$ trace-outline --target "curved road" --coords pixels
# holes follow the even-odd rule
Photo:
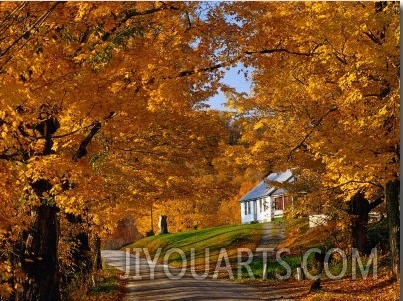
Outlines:
[[[265,300],[261,297],[261,292],[252,287],[224,280],[209,278],[198,280],[193,277],[190,271],[186,271],[180,279],[172,279],[180,277],[181,270],[169,267],[168,273],[167,271],[168,267],[160,264],[156,264],[153,275],[150,272],[150,268],[146,260],[119,250],[102,250],[102,258],[110,265],[124,272],[127,277],[127,291],[124,300],[151,300],[155,301],[159,300],[163,301],[170,300],[204,300],[208,301],[215,300]]]
[[[181,269],[165,266],[161,264],[155,264],[154,268],[149,265],[146,259],[139,258],[132,254],[117,250],[102,250],[102,257],[108,264],[124,272],[126,277],[127,285],[126,284],[127,291],[124,300],[150,300],[155,301],[159,300],[163,301],[172,300],[203,300],[207,301],[216,300],[274,300],[283,299],[286,294],[279,295],[272,291],[269,298],[267,292],[258,291],[257,288],[227,280],[212,278],[210,274],[206,279],[195,279],[189,269],[181,276]],[[274,248],[284,237],[283,227],[272,223],[267,223],[262,226],[264,231],[258,248]],[[255,256],[262,256],[259,252],[255,252]]]

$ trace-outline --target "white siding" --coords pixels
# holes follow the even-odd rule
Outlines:
[[[241,207],[241,219],[242,223],[250,223],[255,221],[262,222],[267,222],[272,220],[272,201],[270,197],[266,197],[255,200],[245,201],[240,203]]]
[[[286,192],[283,188],[277,189],[276,187],[266,184],[271,181],[283,183],[284,182],[292,183],[294,180],[291,170],[286,170],[288,171],[277,173],[273,173],[268,176],[240,199],[241,211],[241,217],[242,223],[249,223],[255,221],[261,222],[266,221],[270,221],[275,217],[279,217],[283,216],[283,210],[286,205],[284,199]],[[282,197],[283,202],[281,207],[275,208],[274,198],[276,197]],[[245,204],[250,204],[250,211],[244,208]],[[262,208],[263,204],[264,201],[264,208]]]
[[[283,217],[283,215],[284,211],[282,210],[275,210],[274,213],[274,218]]]
[[[260,222],[269,222],[275,218],[283,216],[284,210],[275,210],[275,203],[274,199],[280,195],[274,196],[266,196],[258,199],[245,201],[240,202],[241,210],[241,223],[250,223],[255,221]],[[245,212],[245,207],[247,209]],[[292,204],[292,197],[291,202]]]
[[[255,201],[249,201],[251,200],[240,203],[241,205],[241,211],[242,223],[249,223],[254,221],[254,207],[253,202]],[[245,210],[246,207],[246,212]]]
[[[257,200],[258,209],[257,216],[257,221],[262,222],[267,221],[271,221],[271,210],[270,201],[271,201],[270,197],[265,197]]]

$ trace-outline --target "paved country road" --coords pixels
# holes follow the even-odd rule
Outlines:
[[[127,280],[127,292],[123,300],[151,300],[155,301],[159,300],[163,301],[170,300],[203,300],[207,301],[216,300],[265,300],[260,292],[256,288],[226,280],[209,278],[198,280],[193,277],[190,270],[185,273],[180,279],[172,279],[172,276],[179,275],[182,270],[169,267],[169,273],[165,272],[168,267],[160,264],[155,265],[153,278],[150,274],[149,265],[145,259],[138,258],[133,255],[129,255],[125,252],[117,250],[102,250],[102,257],[108,264],[126,273],[128,269],[125,267],[130,265],[130,272]],[[135,275],[142,277],[142,279],[133,279]]]

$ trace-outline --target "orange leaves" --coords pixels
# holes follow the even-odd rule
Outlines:
[[[352,280],[348,277],[337,281],[327,280],[322,281],[323,288],[321,292],[316,293],[300,299],[306,301],[311,300],[315,298],[329,300],[355,300],[370,301],[374,299],[374,296],[381,300],[389,301],[400,300],[400,292],[399,283],[400,281],[392,283],[389,276],[386,271],[382,271],[375,280],[372,276],[365,279],[359,278]]]
[[[0,283],[0,296],[4,297],[5,298],[9,298],[11,295],[13,291],[13,289],[11,285],[7,283]],[[7,274],[8,273],[3,274],[6,276]]]
[[[23,42],[23,47],[11,47],[15,51],[9,59],[0,55],[0,68],[7,70],[0,85],[0,164],[5,164],[0,173],[7,179],[0,187],[3,192],[1,201],[10,214],[0,215],[0,246],[3,242],[2,231],[12,226],[20,227],[29,221],[27,212],[42,204],[54,206],[60,209],[62,250],[68,249],[66,238],[72,228],[62,218],[67,214],[86,219],[88,231],[107,229],[117,219],[134,212],[139,213],[157,196],[161,201],[176,200],[186,208],[178,218],[190,213],[195,221],[207,216],[211,217],[205,225],[214,223],[221,196],[228,194],[224,176],[217,175],[213,160],[219,156],[222,144],[227,139],[222,118],[215,112],[197,111],[195,107],[214,93],[218,86],[219,73],[217,68],[208,69],[214,62],[214,44],[223,45],[219,37],[212,32],[201,31],[199,25],[209,28],[202,20],[196,20],[194,9],[198,5],[183,3],[116,2],[111,3],[60,3],[38,25],[36,29],[15,43]],[[0,34],[0,48],[4,49],[35,20],[50,7],[45,2],[35,7],[27,2],[19,15],[6,24],[11,31],[10,39]],[[83,157],[77,162],[71,159],[83,142],[86,146]],[[203,47],[191,47],[191,42],[202,40]],[[33,187],[39,183],[46,183],[44,191]],[[0,4],[1,13],[11,8],[5,4]],[[90,136],[95,124],[100,125],[97,132]],[[114,111],[112,118],[104,118]],[[193,17],[185,20],[186,13]],[[195,227],[190,221],[188,227]]]
[[[371,122],[377,124],[375,104],[370,97],[376,97],[374,77],[384,77],[385,71],[382,66],[386,59],[384,51],[388,42],[393,44],[394,36],[390,35],[384,40],[385,46],[377,44],[376,49],[367,41],[352,38],[357,35],[356,31],[364,24],[373,28],[375,19],[380,19],[372,5],[363,7],[355,4],[305,3],[280,6],[268,16],[294,31],[284,31],[282,26],[278,26],[272,30],[271,37],[277,36],[278,44],[286,48],[286,40],[290,49],[305,40],[317,45],[312,56],[303,58],[291,54],[282,56],[274,54],[269,57],[255,57],[255,68],[259,70],[254,76],[258,84],[255,89],[255,95],[249,99],[239,98],[237,106],[241,108],[248,103],[254,103],[258,112],[272,111],[272,116],[262,117],[254,123],[254,131],[261,130],[264,123],[273,125],[266,133],[276,141],[292,146],[296,134],[303,136],[310,131],[308,125],[313,128],[321,115],[333,105],[338,107],[338,120],[329,115],[306,141],[308,148],[330,152],[329,156],[342,150],[350,152],[345,156],[355,156],[348,149],[348,142],[343,144],[349,136],[359,135],[363,145],[368,143],[373,133],[368,131]],[[315,26],[299,27],[295,25],[311,21],[315,16]],[[388,77],[391,81],[389,85],[394,86],[398,82],[397,78]],[[263,27],[256,35],[260,37],[266,34]],[[385,12],[381,17],[389,19],[391,15]],[[389,101],[392,91],[382,101]],[[381,106],[378,111],[385,113],[385,109]],[[395,71],[390,70],[388,74],[392,75]],[[262,12],[266,9],[262,4]],[[392,57],[397,55],[396,49]],[[383,88],[378,85],[378,91]],[[256,144],[263,144],[260,140]],[[349,26],[343,26],[344,22]],[[286,120],[285,124],[280,122]],[[278,12],[283,10],[283,14]]]
[[[237,110],[237,119],[241,114],[242,136],[233,153],[226,152],[233,165],[255,166],[268,170],[294,168],[299,176],[296,185],[307,193],[308,202],[300,201],[299,213],[304,214],[325,204],[332,204],[332,213],[339,222],[337,229],[349,227],[341,209],[354,193],[360,190],[367,191],[368,198],[393,178],[400,178],[398,151],[400,147],[399,134],[399,112],[400,107],[399,92],[399,39],[396,34],[399,13],[396,4],[389,3],[382,11],[376,10],[375,4],[363,5],[356,3],[275,3],[237,3],[230,8],[244,23],[243,29],[231,35],[231,40],[248,41],[247,46],[243,45],[249,55],[242,59],[253,68],[253,95],[246,97],[232,94],[228,98],[232,108]],[[243,148],[242,152],[237,153],[237,147]],[[258,49],[272,49],[265,52]]]

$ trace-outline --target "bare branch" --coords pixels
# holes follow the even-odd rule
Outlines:
[[[256,51],[245,51],[240,55],[236,57],[225,62],[218,63],[214,65],[208,67],[202,68],[196,68],[182,71],[176,76],[177,78],[192,75],[198,72],[208,72],[216,70],[220,68],[229,66],[232,64],[236,63],[242,59],[246,55],[262,54],[281,53],[287,53],[292,55],[305,56],[311,56],[315,54],[314,50],[315,51],[318,46],[316,46],[309,52],[301,52],[291,51],[287,49],[283,48],[264,49]]]
[[[216,70],[220,68],[224,67],[233,62],[234,61],[231,61],[227,63],[221,63],[207,67],[199,69],[192,70],[188,70],[182,71],[177,75],[178,78],[181,77],[192,75],[198,72],[208,72]]]
[[[86,155],[88,151],[86,149],[89,144],[93,138],[98,132],[101,128],[101,122],[99,121],[95,121],[97,122],[94,122],[93,126],[90,132],[84,139],[81,143],[73,157],[73,161],[78,161],[78,160]]]
[[[243,53],[247,55],[258,54],[263,54],[280,53],[285,53],[302,56],[311,56],[315,53],[311,52],[299,52],[291,51],[287,49],[283,48],[276,48],[272,49],[265,49],[257,51],[246,51]]]
[[[10,14],[6,16],[0,24],[0,28],[2,28],[9,19],[20,12],[28,3],[26,0],[25,2],[23,2],[13,10]],[[7,27],[8,29],[8,26],[4,26]]]
[[[174,10],[178,10],[178,8],[172,5],[168,5],[165,3],[164,2],[162,6],[146,10],[143,11],[131,10],[126,11],[121,21],[121,24],[126,22],[127,21],[131,18],[137,16],[142,16],[156,13],[157,12],[167,9]]]
[[[174,10],[178,10],[178,8],[172,5],[168,5],[165,3],[159,7],[157,7],[150,9],[148,9],[143,11],[133,10],[129,10],[125,11],[125,13],[120,16],[121,18],[118,22],[115,27],[114,27],[107,33],[103,36],[102,40],[105,41],[111,37],[120,27],[130,19],[137,16],[143,16],[152,14],[168,9]]]
[[[92,127],[89,133],[82,141],[73,157],[73,161],[77,161],[88,153],[87,148],[87,147],[92,140],[95,135],[99,132],[102,126],[101,122],[99,121],[95,121],[92,125]],[[110,114],[103,119],[105,123],[109,120],[114,116],[115,116],[115,112],[111,112]]]
[[[327,116],[331,113],[339,109],[337,108],[339,107],[333,107],[327,111],[315,124],[313,128],[309,131],[297,146],[296,146],[289,152],[287,160],[290,160],[291,156],[292,156],[293,152],[302,147],[306,141],[313,133],[316,130],[326,117]]]
[[[51,12],[55,9],[58,4],[63,3],[59,1],[57,2],[56,2],[39,17],[30,27],[30,28],[23,33],[18,37],[6,48],[0,53],[0,57],[1,57],[8,53],[20,40],[28,35],[47,18]]]
[[[369,30],[369,31],[364,32],[364,34],[370,38],[372,42],[373,41],[375,44],[379,45],[382,45],[381,41],[372,33],[373,32]]]
[[[382,203],[383,203],[384,199],[383,197],[384,196],[380,197],[374,201],[369,204],[369,208],[368,208],[370,212],[372,210]]]
[[[361,181],[355,180],[352,180],[345,182],[339,185],[334,186],[327,188],[330,190],[332,190],[337,189],[349,184],[353,183],[364,184],[369,184],[378,187],[382,189],[384,189],[384,188],[381,184],[369,181]]]

